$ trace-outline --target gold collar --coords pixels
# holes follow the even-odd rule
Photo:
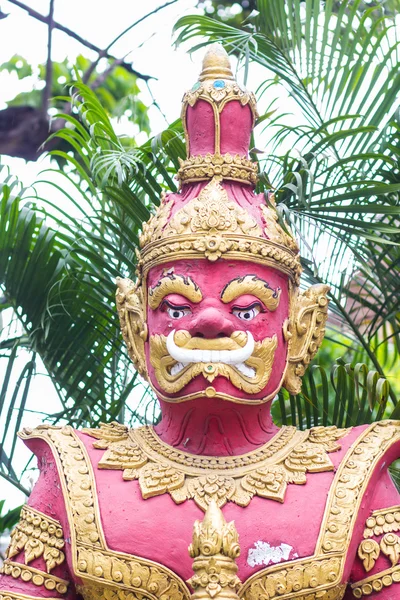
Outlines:
[[[255,495],[284,503],[287,484],[306,484],[306,473],[331,471],[335,469],[327,453],[339,450],[338,440],[348,433],[348,429],[318,427],[300,432],[294,427],[284,427],[265,445],[247,454],[236,456],[197,456],[174,448],[166,444],[158,437],[153,428],[146,426],[131,430],[115,422],[110,424],[101,424],[100,429],[83,429],[84,433],[96,438],[93,447],[106,451],[99,463],[98,468],[123,470],[123,480],[138,479],[143,499],[168,493],[177,504],[192,498],[204,512],[213,498],[220,508],[229,500],[240,506],[247,506]]]

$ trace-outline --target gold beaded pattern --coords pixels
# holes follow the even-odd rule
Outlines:
[[[35,568],[6,559],[0,570],[0,572],[10,576],[16,579],[21,579],[25,582],[31,582],[37,586],[43,586],[50,591],[56,591],[61,594],[66,594],[68,587],[68,581],[59,578],[53,575],[47,574]]]

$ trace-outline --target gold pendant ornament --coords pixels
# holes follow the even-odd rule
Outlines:
[[[162,442],[151,426],[131,430],[117,423],[108,425],[102,424],[99,429],[85,429],[84,432],[96,438],[94,448],[107,450],[99,463],[98,468],[123,470],[123,479],[128,480],[138,479],[143,499],[167,493],[178,504],[192,498],[204,512],[213,500],[220,508],[230,501],[240,506],[247,506],[253,497],[257,496],[283,502],[288,484],[305,484],[307,474],[334,470],[327,453],[339,450],[338,440],[348,433],[347,429],[317,427],[307,431],[297,431],[295,427],[284,427],[265,445],[251,453],[239,456],[216,457],[192,455],[173,448]]]
[[[239,600],[237,592],[240,587],[241,582],[237,575],[238,568],[236,564],[236,560],[240,554],[239,538],[234,522],[226,523],[224,516],[213,499],[207,509],[203,521],[195,520],[192,543],[189,547],[189,555],[194,558],[193,567],[195,574],[188,582],[194,590],[190,600]]]

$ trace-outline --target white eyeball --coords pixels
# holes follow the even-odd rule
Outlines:
[[[166,310],[168,314],[171,318],[176,320],[181,318],[191,313],[191,309],[189,308],[176,308],[170,307],[168,306]]]
[[[253,306],[253,307],[246,309],[233,308],[232,312],[233,314],[240,319],[246,321],[250,321],[254,319],[260,312],[260,310],[261,310],[259,306]]]

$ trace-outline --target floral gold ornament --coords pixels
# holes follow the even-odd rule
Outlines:
[[[392,567],[393,567],[399,562],[400,554],[400,540],[399,536],[393,533],[385,534],[380,543],[380,547],[384,555],[390,560]]]
[[[256,221],[244,210],[235,203],[230,201],[227,193],[221,185],[221,177],[214,177],[211,181],[200,193],[198,197],[192,200],[175,214],[163,230],[163,236],[169,236],[191,234],[205,234],[216,235],[220,233],[236,233],[256,236],[260,235],[261,231]]]
[[[363,540],[360,544],[358,550],[358,556],[363,562],[364,569],[368,572],[373,569],[378,558],[380,554],[380,547],[378,543],[374,540]]]
[[[198,196],[172,215],[174,204],[167,196],[163,199],[156,213],[143,228],[143,232],[140,238],[141,253],[139,263],[140,272],[146,273],[152,266],[182,258],[206,258],[212,262],[221,257],[258,262],[269,263],[298,281],[301,269],[297,245],[290,236],[283,236],[283,231],[277,228],[270,229],[267,237],[263,237],[261,227],[249,213],[235,202],[230,201],[226,191],[221,185],[221,177],[213,177],[209,184],[205,186]]]
[[[35,559],[43,557],[48,574],[57,566],[61,565],[65,560],[65,556],[62,550],[65,545],[62,528],[60,523],[35,509],[26,505],[21,508],[20,520],[11,534],[10,544],[6,553],[6,558],[11,559],[23,551],[26,566]]]
[[[272,289],[267,282],[254,275],[249,274],[243,277],[239,277],[232,280],[226,284],[221,293],[221,299],[224,303],[228,303],[236,299],[241,295],[250,294],[255,296],[260,299],[269,311],[275,311],[279,305],[281,290],[280,288]]]
[[[120,428],[119,440],[109,441],[109,426],[102,425],[99,430],[85,429],[86,433],[96,438],[95,448],[108,449],[99,462],[99,468],[123,470],[123,479],[138,479],[143,498],[168,493],[177,504],[192,498],[204,512],[213,500],[220,508],[229,501],[241,506],[247,506],[253,497],[257,496],[283,502],[288,484],[305,484],[307,473],[329,471],[334,468],[327,454],[339,449],[338,440],[349,431],[335,428],[316,428],[303,432],[296,431],[295,427],[283,427],[275,437],[263,447],[247,455],[232,457],[199,457],[170,448],[160,440],[150,426],[132,430]]]
[[[137,370],[141,375],[146,376],[147,372],[145,358],[144,344],[147,339],[147,326],[145,316],[144,307],[143,292],[142,287],[135,284],[130,279],[125,279],[117,278],[117,284],[116,301],[120,322],[122,334],[128,350],[129,355],[133,362]]]
[[[216,176],[221,177],[225,180],[231,180],[246,184],[255,185],[258,179],[258,164],[251,161],[245,157],[238,154],[234,155],[227,153],[223,155],[206,153],[206,155],[199,155],[190,157],[185,160],[180,159],[180,166],[176,178],[182,183],[197,182],[211,179]]]
[[[193,564],[194,575],[188,582],[194,590],[191,600],[200,600],[209,598],[217,600],[239,600],[237,593],[241,583],[237,575],[238,568],[236,560],[240,554],[239,537],[234,522],[226,523],[224,516],[213,499],[207,509],[203,521],[195,521],[192,543],[189,547],[189,555],[194,559]]]

